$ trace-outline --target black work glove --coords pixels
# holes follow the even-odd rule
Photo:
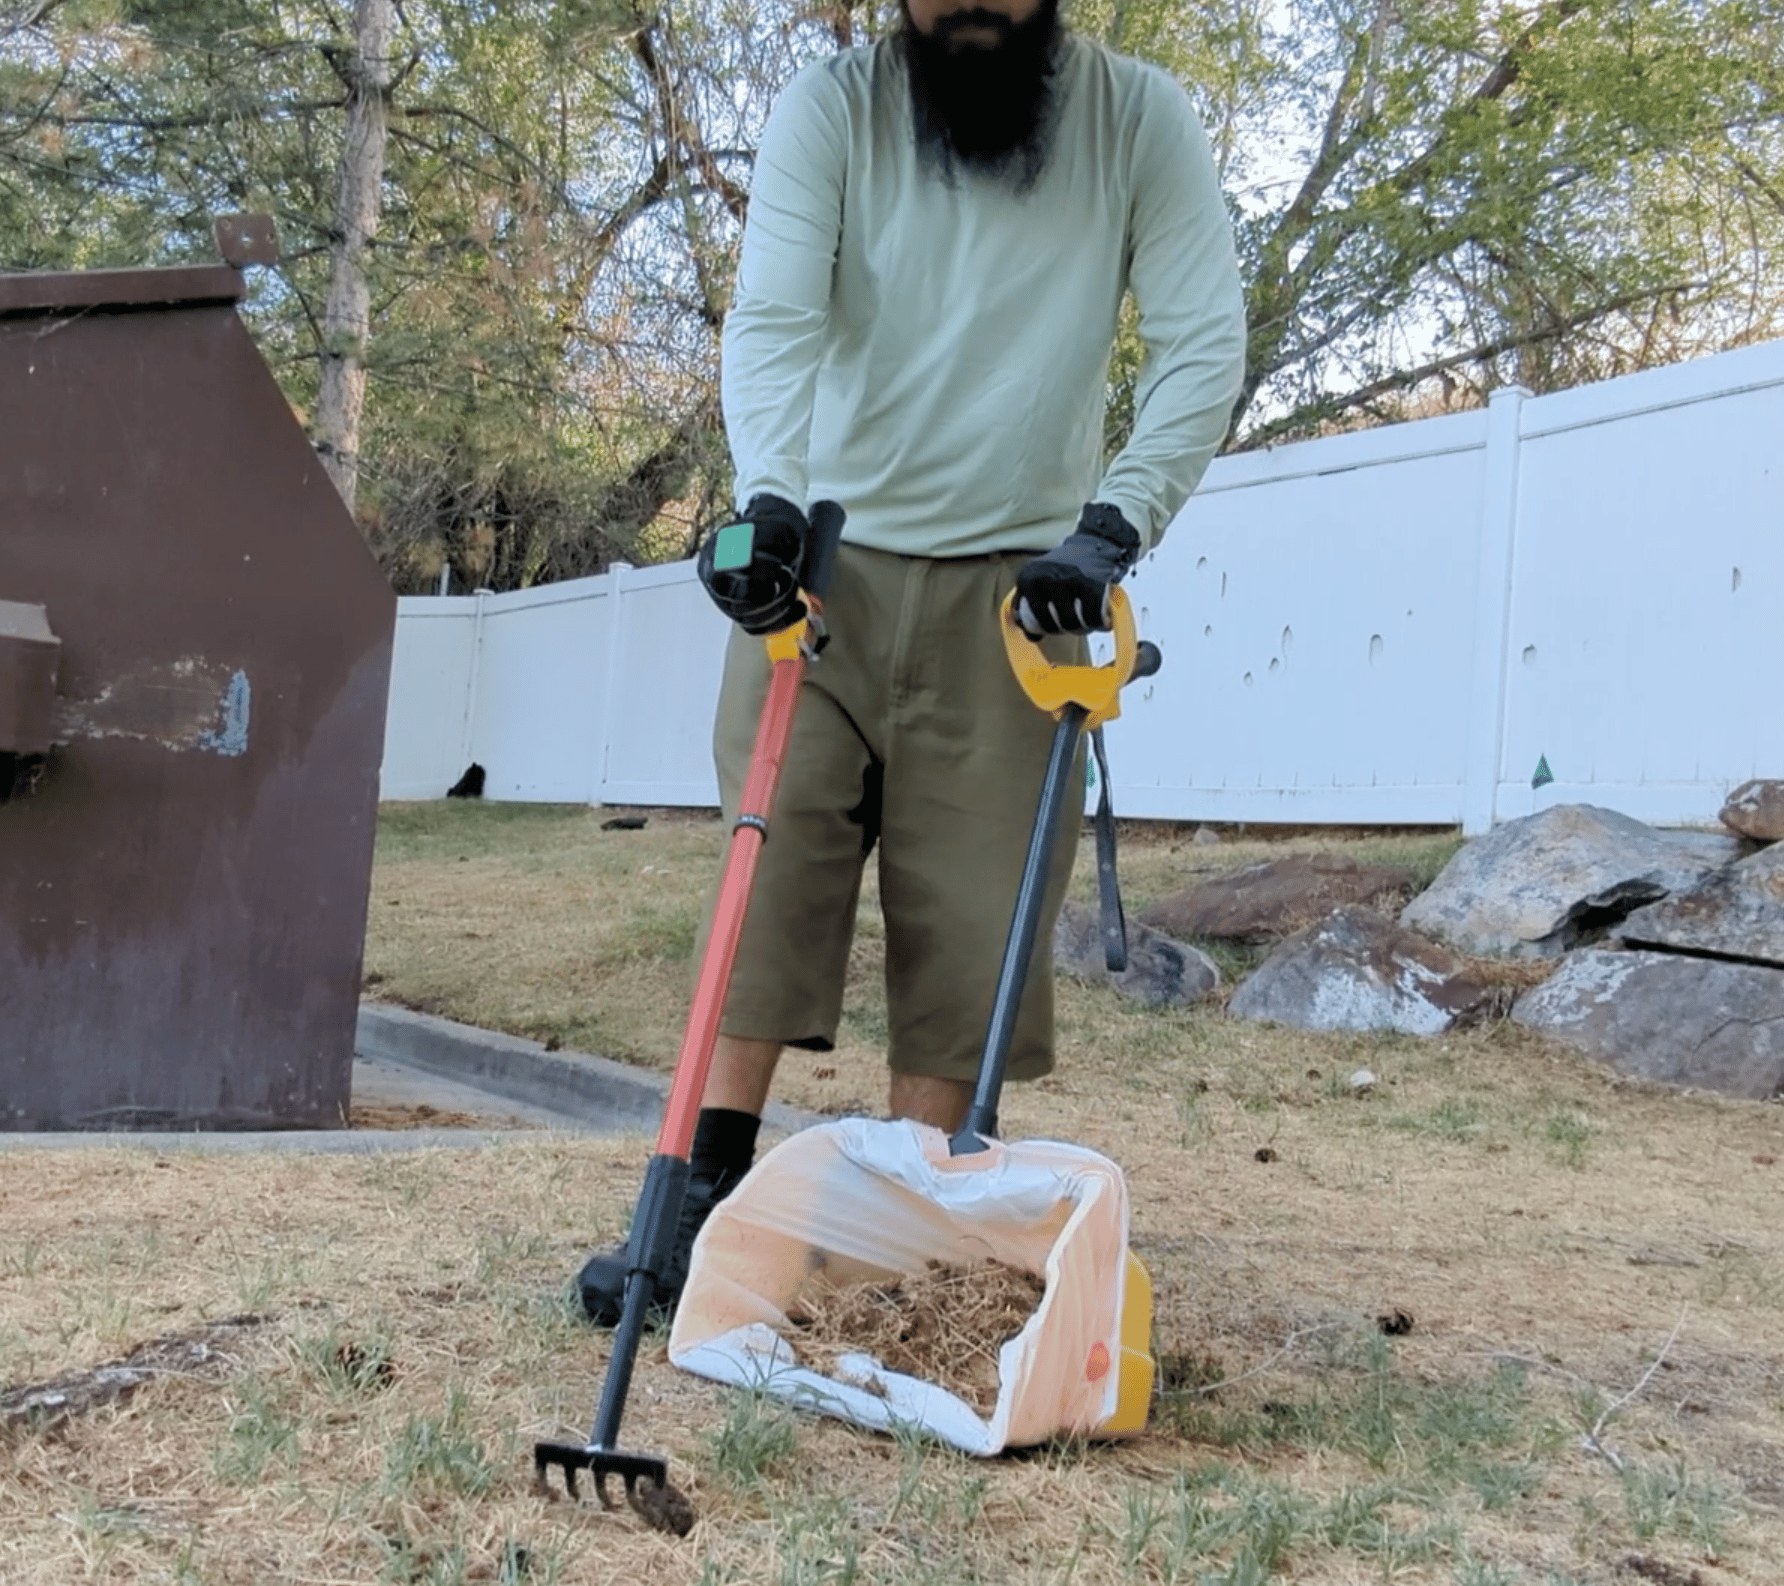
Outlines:
[[[1109,628],[1108,599],[1110,589],[1133,567],[1141,551],[1141,537],[1115,506],[1093,502],[1084,507],[1077,530],[1052,551],[1027,562],[1017,574],[1014,612],[1018,623],[1032,639],[1054,634],[1082,634]]]
[[[754,637],[776,632],[803,618],[806,608],[800,597],[802,567],[811,532],[805,513],[781,497],[765,493],[754,496],[740,518],[715,530],[701,546],[697,560],[697,574],[719,610]]]

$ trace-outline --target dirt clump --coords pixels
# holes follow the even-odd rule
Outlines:
[[[936,1384],[988,1417],[995,1408],[999,1390],[998,1349],[1024,1327],[1045,1293],[1044,1278],[999,1261],[954,1264],[931,1260],[923,1273],[837,1285],[821,1273],[808,1284],[788,1312],[794,1329],[790,1339],[804,1364],[832,1376],[842,1355],[859,1352],[874,1356],[886,1369]]]

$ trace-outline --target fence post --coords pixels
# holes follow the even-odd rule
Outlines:
[[[475,592],[471,656],[463,718],[460,771],[469,766],[474,757],[476,720],[484,633],[485,603],[491,591],[479,587]]]
[[[609,564],[607,571],[609,582],[607,597],[611,604],[607,668],[602,695],[596,754],[596,785],[591,791],[591,804],[599,806],[605,803],[606,789],[611,780],[609,761],[613,736],[613,728],[623,681],[627,619],[624,575],[632,570],[632,564],[616,561]]]
[[[1496,815],[1496,797],[1503,743],[1509,617],[1518,509],[1521,407],[1529,391],[1515,385],[1493,390],[1488,406],[1483,493],[1478,534],[1475,622],[1467,723],[1462,820],[1463,835],[1478,835],[1491,829]]]

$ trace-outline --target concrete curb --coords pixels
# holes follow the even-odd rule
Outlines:
[[[9,1152],[72,1150],[139,1150],[163,1153],[251,1154],[255,1153],[368,1154],[436,1149],[483,1149],[503,1143],[536,1143],[547,1131],[520,1129],[479,1130],[430,1128],[397,1130],[173,1131],[91,1131],[0,1133],[0,1157]],[[569,1137],[571,1130],[557,1131],[557,1138]]]
[[[540,1043],[384,1004],[361,1003],[356,1027],[355,1056],[360,1079],[382,1064],[441,1082],[431,1099],[454,1110],[473,1111],[475,1096],[505,1101],[518,1127],[485,1129],[430,1128],[389,1130],[296,1129],[273,1131],[112,1131],[0,1132],[0,1152],[111,1149],[220,1153],[287,1152],[358,1154],[443,1148],[486,1148],[504,1143],[537,1142],[542,1135],[655,1134],[670,1090],[670,1077],[589,1054],[547,1052]],[[771,1103],[764,1113],[764,1129],[771,1134],[791,1133],[823,1120],[817,1115]]]
[[[549,1052],[538,1042],[380,1003],[361,1002],[355,1040],[355,1055],[418,1070],[498,1097],[548,1111],[570,1126],[594,1127],[606,1132],[656,1132],[670,1089],[670,1077],[587,1053]],[[775,1132],[794,1132],[820,1120],[817,1115],[771,1103],[764,1112],[764,1127]]]

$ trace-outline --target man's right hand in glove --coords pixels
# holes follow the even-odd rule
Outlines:
[[[1084,507],[1077,530],[1052,551],[1029,561],[1020,569],[1015,586],[1015,616],[1020,626],[1033,639],[1059,634],[1081,634],[1108,629],[1108,592],[1133,566],[1141,551],[1140,535],[1115,506],[1093,502]]]
[[[753,496],[741,518],[718,528],[703,542],[697,558],[697,573],[719,610],[753,636],[762,636],[786,628],[803,617],[807,611],[800,597],[801,571],[812,531],[805,514],[796,506],[773,494]]]

